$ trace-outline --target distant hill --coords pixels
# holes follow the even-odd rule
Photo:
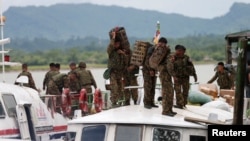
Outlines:
[[[160,20],[161,26],[161,30],[162,36],[177,38],[192,35],[221,34],[221,35],[242,30],[250,29],[249,18],[250,20],[250,4],[236,3],[231,8],[228,13],[222,16],[211,19],[192,18],[177,14],[166,14],[155,11],[132,9],[134,8],[126,8],[114,6],[103,6],[91,4],[59,4],[47,7],[42,6],[38,7],[33,6],[23,7],[10,7],[3,15],[7,18],[4,28],[4,33],[5,37],[26,39],[43,38],[51,40],[66,40],[72,38],[76,38],[95,37],[99,39],[109,39],[108,33],[110,29],[116,26],[121,26],[125,27],[128,36],[140,38],[152,38],[156,28],[156,21]]]

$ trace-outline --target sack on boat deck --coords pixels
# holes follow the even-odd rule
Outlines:
[[[188,97],[188,101],[193,104],[200,104],[202,105],[211,101],[212,101],[212,97],[207,95],[202,92],[198,91],[190,91]]]
[[[111,69],[109,68],[108,68],[104,71],[103,76],[103,78],[107,80],[108,79],[110,78]]]
[[[116,36],[120,38],[121,40],[121,47],[124,49],[129,50],[130,48],[130,44],[127,36],[126,31],[124,27],[116,27],[112,28],[109,32],[110,40],[112,37],[112,32],[115,31],[116,32]]]
[[[157,70],[158,70],[158,66],[166,56],[168,50],[164,47],[159,47],[155,48],[152,54],[149,59],[149,66],[154,69]]]

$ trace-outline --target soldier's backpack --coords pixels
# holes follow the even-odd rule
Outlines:
[[[153,52],[149,59],[149,66],[154,69],[157,70],[158,68],[158,66],[163,59],[166,55],[168,50],[167,49],[166,47],[156,47]]]

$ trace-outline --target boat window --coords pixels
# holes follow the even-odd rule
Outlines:
[[[129,125],[117,125],[116,129],[115,140],[116,141],[141,141],[142,139],[142,126],[138,125],[133,126]]]
[[[191,135],[190,136],[190,141],[206,141],[206,137],[205,136]]]
[[[9,116],[15,116],[16,114],[16,104],[17,106],[15,99],[13,95],[5,94],[4,93],[3,98],[4,104],[6,108],[7,112]]]
[[[164,128],[154,128],[153,133],[153,141],[160,141],[158,140],[163,141],[180,141],[180,132],[175,130],[171,130]]]
[[[1,100],[0,103],[0,118],[4,118],[5,116],[5,114],[3,106]]]
[[[81,141],[104,141],[105,137],[106,129],[105,125],[95,125],[97,126],[92,126],[84,127],[82,131],[82,134]]]
[[[76,132],[67,132],[64,138],[63,137],[63,141],[75,141]]]

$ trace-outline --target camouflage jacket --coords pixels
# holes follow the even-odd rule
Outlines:
[[[117,70],[124,70],[126,65],[126,56],[123,54],[119,54],[117,51],[119,50],[115,48],[114,46],[114,42],[113,38],[110,42],[109,46],[107,47],[108,59],[108,68],[109,68]]]
[[[44,86],[48,87],[48,84],[50,80],[51,80],[53,76],[59,73],[58,71],[54,71],[50,70],[51,71],[48,71],[45,75],[43,82],[43,87],[46,87]]]
[[[28,84],[23,84],[24,86],[32,88],[36,90],[37,90],[36,86],[31,73],[27,71],[23,71],[16,77],[19,78],[21,76],[27,76],[28,78]],[[15,84],[18,84],[16,81]]]
[[[90,70],[82,69],[77,69],[77,74],[78,74],[81,87],[88,85],[93,85],[96,89],[97,87],[97,85],[95,80]]]
[[[218,70],[215,74],[207,83],[213,83],[217,78],[217,83],[220,87],[220,89],[231,89],[232,85],[233,80],[232,82],[230,74],[228,71],[224,70],[224,72],[218,72]]]
[[[185,55],[181,57],[176,56],[175,54],[171,54],[170,56],[169,54],[168,61],[168,70],[170,74],[171,75],[175,77],[182,77],[180,78],[192,76],[196,75],[196,71],[192,62],[189,57],[190,56]]]
[[[52,78],[52,79],[56,85],[57,85],[58,89],[62,90],[62,88],[69,88],[69,79],[67,74],[63,73],[61,73],[54,75]]]

